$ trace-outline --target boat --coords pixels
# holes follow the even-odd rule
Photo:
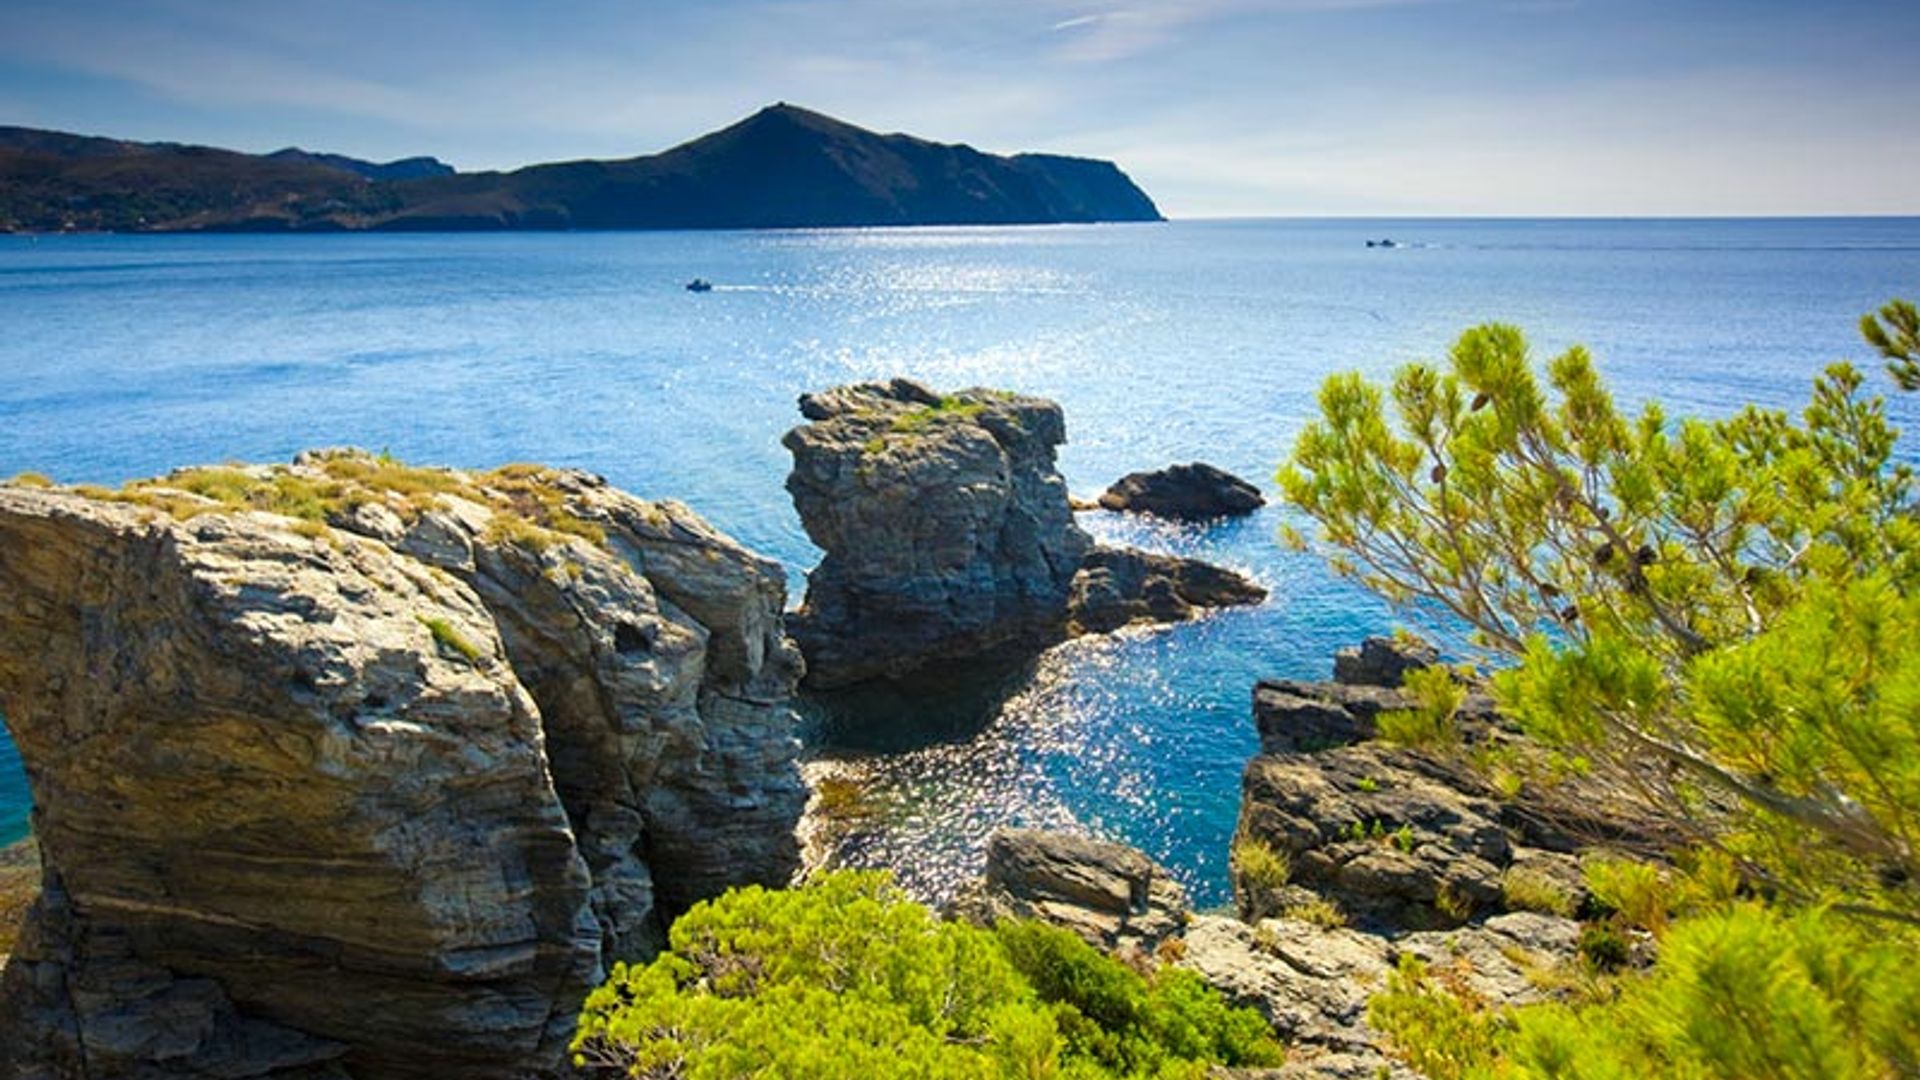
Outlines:
[[[1366,246],[1370,248],[1396,248],[1400,246],[1396,240],[1389,238],[1376,241],[1370,239],[1366,241]]]
[[[713,287],[711,282],[703,278],[695,278],[685,285],[686,290],[691,292],[702,293],[712,291]]]

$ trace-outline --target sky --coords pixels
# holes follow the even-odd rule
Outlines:
[[[466,170],[657,152],[784,99],[864,126],[999,151],[1041,150],[1114,159],[1174,217],[1277,215],[1681,215],[1920,214],[1920,0],[624,0],[0,0],[0,123],[266,152],[290,144],[378,160],[428,153]]]

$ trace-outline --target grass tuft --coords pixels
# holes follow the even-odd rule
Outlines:
[[[478,667],[484,654],[480,647],[462,634],[447,619],[436,617],[416,616],[417,620],[429,631],[436,644],[461,656],[472,666]]]

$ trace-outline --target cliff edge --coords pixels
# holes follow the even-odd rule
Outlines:
[[[291,466],[188,469],[119,491],[0,485],[0,707],[29,770],[45,882],[0,983],[0,1075],[26,1078],[525,1077],[560,1065],[580,1001],[613,961],[651,957],[673,915],[735,883],[785,883],[798,862],[792,829],[805,801],[787,704],[800,664],[782,629],[783,575],[676,503],[640,501],[585,473],[517,466],[486,473],[411,468],[352,450],[304,454]]]

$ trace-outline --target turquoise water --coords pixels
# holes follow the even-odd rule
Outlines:
[[[1464,326],[1494,318],[1526,326],[1541,353],[1585,341],[1626,400],[1657,394],[1681,410],[1723,413],[1745,399],[1791,405],[1824,362],[1862,355],[1854,320],[1892,295],[1920,293],[1920,219],[1758,221],[1258,221],[1046,228],[803,232],[255,237],[0,237],[0,476],[31,468],[65,481],[114,483],[196,461],[284,459],[302,447],[352,442],[420,461],[480,466],[525,459],[589,468],[642,495],[681,497],[732,534],[801,573],[816,560],[782,488],[788,458],[778,444],[803,390],[903,373],[944,388],[982,383],[1050,396],[1066,406],[1070,436],[1061,464],[1074,491],[1091,495],[1125,471],[1199,457],[1265,482],[1304,421],[1321,378],[1346,367],[1384,374],[1409,359],[1437,356]],[[1274,590],[1270,603],[1168,631],[1072,643],[985,688],[866,702],[864,732],[811,707],[814,769],[860,776],[881,812],[841,841],[854,858],[895,865],[918,887],[937,894],[966,870],[983,835],[998,822],[1074,823],[1136,843],[1173,866],[1206,903],[1220,901],[1241,765],[1255,746],[1247,701],[1257,677],[1322,675],[1335,648],[1393,624],[1390,612],[1272,542],[1277,509],[1201,531],[1160,529],[1102,514],[1084,518],[1098,535],[1203,555],[1248,570]],[[26,789],[9,747],[0,750],[0,838],[24,828]],[[1896,418],[1912,428],[1920,400],[1895,400]],[[678,287],[696,274],[719,284],[705,296]],[[1362,241],[1386,235],[1408,246],[1368,250]]]

